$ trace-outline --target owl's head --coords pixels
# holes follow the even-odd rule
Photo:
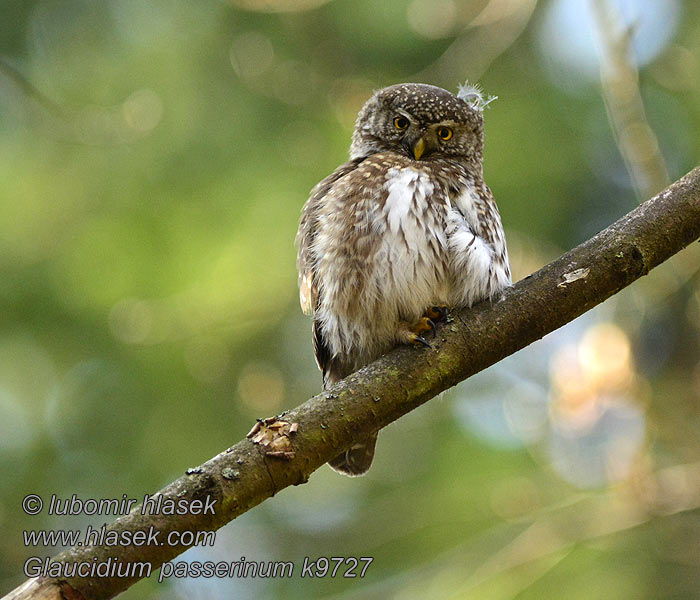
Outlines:
[[[377,91],[366,103],[358,115],[353,135],[350,153],[352,159],[364,157],[381,151],[393,151],[410,157],[416,160],[428,160],[435,157],[444,157],[478,163],[482,161],[483,139],[483,123],[482,110],[484,104],[480,97],[465,95],[463,99],[441,88],[425,84],[405,83],[391,86]]]

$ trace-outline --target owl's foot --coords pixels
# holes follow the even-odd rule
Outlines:
[[[444,321],[447,320],[448,314],[448,307],[445,305],[439,305],[437,306],[432,306],[425,312],[425,316],[432,320],[434,322]]]
[[[425,333],[431,331],[434,337],[435,331],[435,324],[432,319],[428,316],[425,316],[408,328],[412,333],[419,334]]]
[[[435,327],[435,323],[427,316],[412,324],[405,322],[401,323],[397,335],[397,340],[402,343],[418,346],[432,347],[422,335],[431,330],[434,335]]]
[[[425,338],[426,332],[431,332],[433,337],[436,335],[436,322],[446,321],[448,318],[448,307],[444,305],[431,306],[426,310],[423,317],[413,324],[405,322],[402,322],[397,333],[397,338],[399,342],[416,346],[432,347]]]
[[[411,344],[417,347],[419,346],[432,347],[425,338],[424,333],[431,332],[434,338],[436,331],[436,324],[434,323],[447,320],[448,314],[448,308],[444,305],[437,305],[427,309],[423,317],[413,324],[405,322],[401,323],[397,336],[398,341],[405,344]]]

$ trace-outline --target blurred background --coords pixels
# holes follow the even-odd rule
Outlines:
[[[302,204],[313,185],[345,160],[355,115],[373,89],[405,80],[431,83],[453,90],[468,78],[499,98],[486,111],[485,175],[498,200],[518,280],[583,241],[700,162],[700,4],[689,0],[204,0],[1,0],[0,10],[0,593],[21,584],[26,557],[54,555],[58,548],[24,548],[21,530],[47,527],[82,528],[103,518],[24,516],[19,503],[26,494],[113,498],[151,493],[245,436],[254,420],[298,405],[321,388],[311,348],[310,322],[299,311],[293,241]],[[477,598],[481,599],[696,598],[700,595],[700,252],[696,244],[597,309],[405,417],[381,433],[375,465],[365,478],[350,480],[322,467],[305,486],[286,490],[218,532],[216,547],[190,549],[186,559],[303,561],[304,556],[374,556],[364,579],[193,579],[161,584],[147,579],[125,593],[123,598]]]

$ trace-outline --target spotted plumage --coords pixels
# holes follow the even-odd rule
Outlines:
[[[495,201],[483,178],[483,102],[477,93],[458,97],[438,87],[420,84],[400,84],[377,91],[359,112],[350,150],[350,160],[316,186],[305,204],[297,237],[301,305],[306,313],[313,315],[314,348],[326,387],[375,359],[399,343],[423,341],[414,328],[431,306],[464,307],[493,296],[511,283],[504,233]],[[372,463],[376,434],[369,439],[361,440],[330,463],[333,468],[348,475],[363,475]]]

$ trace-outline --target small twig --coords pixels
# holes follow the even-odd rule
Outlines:
[[[35,101],[55,117],[61,119],[65,118],[64,110],[57,104],[40,91],[21,73],[16,69],[0,58],[0,74],[13,81],[25,96]]]
[[[639,74],[632,49],[633,28],[624,29],[608,0],[590,0],[598,30],[602,90],[609,118],[617,143],[639,199],[647,198],[663,189],[669,182],[669,175],[656,136],[648,122],[639,87]]]

